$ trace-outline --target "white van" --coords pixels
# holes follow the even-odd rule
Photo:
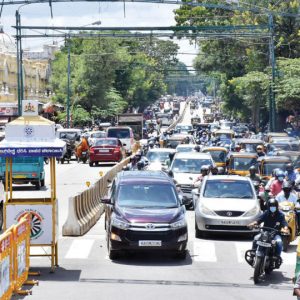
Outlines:
[[[126,126],[119,126],[115,127],[109,127],[107,130],[107,137],[110,138],[117,138],[121,141],[124,146],[125,150],[128,155],[131,154],[134,144],[135,143],[133,131],[130,127]]]

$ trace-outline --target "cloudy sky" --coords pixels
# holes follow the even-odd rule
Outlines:
[[[35,25],[40,26],[44,25],[49,26],[53,25],[60,26],[83,26],[101,20],[101,26],[170,26],[175,25],[174,15],[173,11],[178,7],[177,5],[163,4],[135,3],[125,3],[125,14],[123,3],[87,3],[82,2],[80,3],[53,3],[53,12],[54,18],[51,20],[49,5],[45,4],[26,5],[20,8],[21,18],[22,25]],[[15,34],[15,31],[11,26],[15,25],[15,12],[18,6],[5,6],[2,15],[1,22],[4,27],[4,31],[12,35]],[[185,40],[179,42],[180,48],[179,53],[186,53],[179,55],[179,59],[190,67],[197,51],[194,45],[190,45],[189,41]],[[46,39],[33,40],[24,40],[23,44],[23,48],[29,48],[33,50],[40,48],[43,44],[52,42],[51,38]]]

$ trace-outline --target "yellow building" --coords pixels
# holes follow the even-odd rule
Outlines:
[[[5,123],[11,119],[12,117],[17,115],[17,105],[18,97],[17,93],[18,89],[17,78],[17,68],[16,47],[14,41],[11,37],[4,33],[2,28],[0,26],[0,123]],[[24,95],[24,99],[31,99],[38,100],[43,103],[47,103],[52,92],[47,89],[50,75],[50,61],[53,57],[53,52],[58,48],[55,46],[45,46],[43,52],[35,52],[23,51],[23,75]]]

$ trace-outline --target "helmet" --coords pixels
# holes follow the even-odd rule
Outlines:
[[[241,149],[241,146],[238,144],[236,144],[235,147],[235,149]]]
[[[286,166],[286,171],[290,172],[294,170],[294,168],[292,164],[293,163],[288,163]]]
[[[263,151],[263,146],[262,145],[258,145],[256,148],[257,151]]]
[[[222,167],[218,167],[218,174],[220,175],[224,175],[225,173],[225,169]]]
[[[194,148],[194,149],[196,152],[200,152],[200,146],[198,145],[197,144]]]
[[[278,210],[278,202],[275,198],[271,198],[268,202],[268,208],[270,209],[272,207],[276,207],[276,210]]]
[[[152,148],[154,147],[154,142],[152,141],[149,142],[149,147]]]
[[[138,170],[142,170],[144,167],[144,162],[143,161],[139,161],[137,164],[137,168]]]
[[[203,173],[204,172],[208,173],[210,168],[208,165],[205,165],[201,166],[200,172]]]
[[[281,170],[280,168],[276,168],[272,170],[272,176],[275,177],[277,173],[277,172]]]
[[[206,131],[202,132],[202,136],[206,136],[208,134],[205,132]]]
[[[218,175],[218,168],[214,166],[211,168],[211,171],[212,175]]]
[[[256,168],[253,164],[249,169],[250,174],[255,174],[256,172]]]
[[[284,180],[285,176],[284,172],[282,170],[278,171],[275,175],[276,176],[278,180],[282,182]]]

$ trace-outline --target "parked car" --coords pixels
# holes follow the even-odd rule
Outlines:
[[[101,138],[96,140],[94,144],[89,150],[89,165],[92,167],[95,163],[96,165],[100,162],[118,162],[122,160],[126,155],[125,150],[120,140],[116,138]]]
[[[110,138],[115,138],[120,139],[125,149],[127,155],[130,155],[132,152],[134,145],[135,141],[134,138],[133,131],[130,127],[126,126],[118,126],[116,127],[109,127],[107,130],[107,137]]]
[[[117,259],[122,252],[127,251],[140,251],[151,250],[159,252],[165,251],[174,253],[183,260],[186,256],[186,249],[188,238],[187,224],[184,204],[178,195],[173,180],[166,174],[160,171],[124,171],[119,173],[112,183],[108,197],[101,200],[106,205],[105,212],[105,225],[107,236],[107,246],[110,259]]]
[[[257,198],[254,186],[249,178],[235,175],[215,175],[205,177],[200,190],[198,201],[196,204],[195,213],[195,234],[197,238],[204,237],[211,232],[217,232],[226,233],[230,232],[253,234],[253,230],[250,230],[247,225],[256,220],[261,213],[259,202]]]

